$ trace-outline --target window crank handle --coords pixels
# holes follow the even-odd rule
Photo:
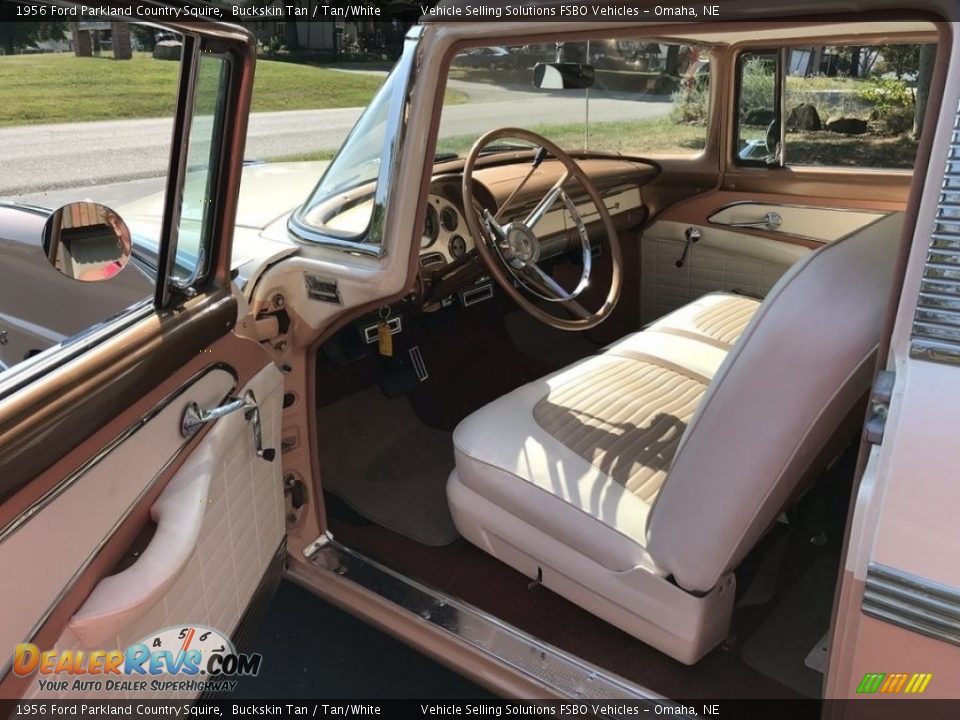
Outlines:
[[[685,237],[686,239],[681,257],[675,262],[676,268],[682,268],[685,264],[688,253],[692,244],[698,242],[701,238],[701,232],[699,229],[692,227],[688,227],[685,232]]]
[[[244,416],[248,421],[252,420],[256,455],[264,460],[271,462],[275,459],[276,451],[274,448],[263,448],[261,425],[259,408],[253,392],[248,390],[244,396]]]
[[[276,455],[276,450],[272,448],[263,448],[262,433],[259,409],[254,393],[248,390],[242,398],[234,397],[228,398],[224,404],[209,410],[203,410],[194,401],[188,404],[181,419],[181,433],[184,438],[192,438],[204,424],[210,423],[239,410],[243,411],[245,420],[253,422],[253,428],[256,456],[272,462]]]

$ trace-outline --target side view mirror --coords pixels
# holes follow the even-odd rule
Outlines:
[[[131,254],[131,234],[125,222],[110,208],[94,202],[73,202],[54,211],[44,226],[42,242],[44,251],[50,264],[60,273],[72,279],[87,282],[96,282],[106,280],[117,274],[126,266]]]
[[[537,63],[533,69],[533,85],[540,89],[553,90],[576,89],[583,89],[591,87],[594,83],[595,71],[594,66],[572,62],[554,62],[552,63]]]

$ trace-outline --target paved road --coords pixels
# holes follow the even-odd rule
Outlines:
[[[44,191],[86,187],[165,175],[171,134],[171,119],[142,119],[0,128],[0,155],[3,159],[3,171],[0,175],[0,197],[19,197]],[[573,122],[583,120],[585,103],[581,92],[548,94],[531,88],[508,88],[453,80],[449,85],[468,94],[468,102],[445,108],[441,130],[444,135],[477,134],[497,126],[514,125],[530,127],[543,123]],[[362,107],[258,113],[250,116],[246,157],[268,159],[338,148],[362,111]],[[590,122],[652,118],[669,112],[669,98],[653,96],[646,102],[594,91],[590,105]]]

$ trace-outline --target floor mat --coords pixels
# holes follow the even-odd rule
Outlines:
[[[825,557],[816,561],[794,586],[785,593],[778,605],[742,647],[741,654],[746,664],[773,679],[809,697],[821,697],[823,675],[807,666],[805,661],[810,651],[820,640],[828,629],[837,576],[838,562],[836,558]]]
[[[583,333],[571,332],[551,327],[536,319],[525,311],[515,311],[506,315],[504,319],[506,329],[514,346],[521,353],[536,359],[546,364],[561,368],[598,352],[602,346],[590,341]]]
[[[220,700],[255,699],[260,700],[325,698],[334,699],[466,698],[492,700],[492,696],[485,690],[374,627],[320,599],[291,582],[282,582],[271,603],[266,616],[249,644],[249,651],[260,653],[264,658],[257,676],[235,676],[238,684],[234,692],[215,697]]]
[[[388,399],[374,386],[317,409],[322,486],[365,518],[425,545],[440,546],[454,542],[458,536],[449,512],[445,490],[446,480],[454,466],[452,434],[427,427],[417,417],[406,398]]]

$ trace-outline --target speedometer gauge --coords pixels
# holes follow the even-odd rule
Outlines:
[[[424,228],[421,241],[421,248],[428,248],[436,242],[439,232],[439,224],[437,212],[433,206],[428,205]]]

